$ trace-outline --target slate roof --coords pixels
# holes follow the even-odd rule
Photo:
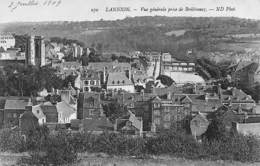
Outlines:
[[[129,70],[131,69],[131,65],[128,63],[120,63],[113,61],[115,62],[95,62],[89,63],[88,68],[89,69],[99,71],[103,71],[104,69],[104,68],[109,72],[115,71],[119,71],[121,72],[125,70]]]
[[[247,67],[252,64],[256,62],[250,61],[242,61],[241,63],[240,61],[236,69],[236,72],[241,70],[246,67]]]
[[[62,117],[70,117],[74,112],[75,114],[76,110],[68,104],[65,102],[63,101],[56,104],[56,105],[58,113],[60,113],[64,116]]]
[[[133,85],[133,83],[128,79],[124,73],[109,73],[108,77],[107,86],[120,86],[129,85]]]
[[[87,131],[98,131],[113,130],[113,125],[107,118],[103,117],[102,118],[96,119],[84,119],[81,121],[83,129]]]
[[[11,109],[22,110],[26,108],[24,107],[28,105],[28,100],[24,99],[24,100],[11,99],[7,99],[5,103],[5,105],[4,109]]]

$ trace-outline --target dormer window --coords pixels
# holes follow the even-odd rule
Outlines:
[[[118,79],[117,84],[120,84],[120,81]]]
[[[116,82],[112,81],[112,85],[113,84]]]
[[[122,83],[123,84],[126,82],[123,80]]]

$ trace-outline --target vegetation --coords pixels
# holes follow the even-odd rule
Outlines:
[[[11,65],[4,67],[3,71],[1,72],[0,70],[0,96],[5,96],[9,95],[16,96],[27,96],[36,95],[36,93],[44,88],[45,88],[50,91],[53,88],[57,89],[61,89],[63,86],[63,81],[58,77],[55,74],[56,71],[54,69],[47,67],[38,68],[30,66],[30,67],[25,66],[25,65],[18,64],[16,65]]]
[[[106,104],[103,104],[104,114],[107,116],[105,117],[109,117],[110,121],[114,122],[117,118],[121,117],[126,114],[126,111],[124,107],[117,102],[113,101]]]
[[[167,86],[171,86],[174,82],[169,76],[163,75],[161,75],[157,77],[157,80],[160,80],[162,84],[166,85]]]
[[[145,138],[135,137],[129,137],[119,134],[105,132],[101,135],[97,135],[87,132],[72,133],[62,130],[59,131],[54,134],[51,134],[43,127],[29,133],[25,143],[22,136],[19,132],[5,129],[1,130],[0,135],[0,150],[3,151],[19,152],[26,151],[30,151],[31,157],[30,161],[22,161],[32,164],[55,164],[53,165],[67,164],[77,160],[77,153],[83,152],[98,153],[102,152],[111,155],[133,156],[140,157],[145,157],[148,155],[156,155],[167,154],[172,156],[189,158],[190,159],[235,160],[245,162],[252,162],[259,161],[260,153],[260,141],[254,136],[244,136],[236,133],[228,134],[224,137],[220,139],[210,139],[204,138],[202,143],[197,142],[192,136],[180,131],[173,130],[163,131],[159,133],[156,137],[149,137]]]

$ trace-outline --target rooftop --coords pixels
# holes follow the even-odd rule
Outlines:
[[[108,79],[107,86],[120,86],[129,85],[133,85],[133,83],[128,79],[124,73],[109,73]]]

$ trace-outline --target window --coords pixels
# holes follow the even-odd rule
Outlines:
[[[168,121],[166,122],[170,121],[171,117],[169,113],[165,115],[164,116],[164,121]]]
[[[120,84],[120,81],[118,79],[117,84]]]
[[[91,81],[90,82],[91,85],[95,85],[95,83],[93,80]]]
[[[154,115],[156,116],[160,116],[160,110],[154,110]]]
[[[11,112],[10,114],[9,112],[7,115],[8,118],[11,118],[12,116]]]
[[[36,110],[37,114],[39,114],[41,112],[38,110]]]
[[[170,108],[169,107],[165,107],[164,110],[164,112],[169,112],[170,110]]]
[[[86,80],[84,83],[86,84],[84,85],[88,85],[89,83],[90,82]]]
[[[89,116],[91,116],[95,115],[95,110],[89,110]]]
[[[164,123],[164,125],[163,125],[165,129],[169,129],[170,127],[170,123]]]
[[[15,113],[13,113],[13,118],[17,118],[17,114]]]
[[[116,82],[112,81],[112,85],[113,84]]]
[[[125,82],[123,79],[122,83],[124,84]]]
[[[154,103],[154,108],[159,108],[160,106],[160,104],[158,103]]]
[[[89,89],[90,88],[86,87],[85,86],[84,91],[89,91]]]
[[[160,118],[155,118],[154,122],[156,125],[160,125]]]

